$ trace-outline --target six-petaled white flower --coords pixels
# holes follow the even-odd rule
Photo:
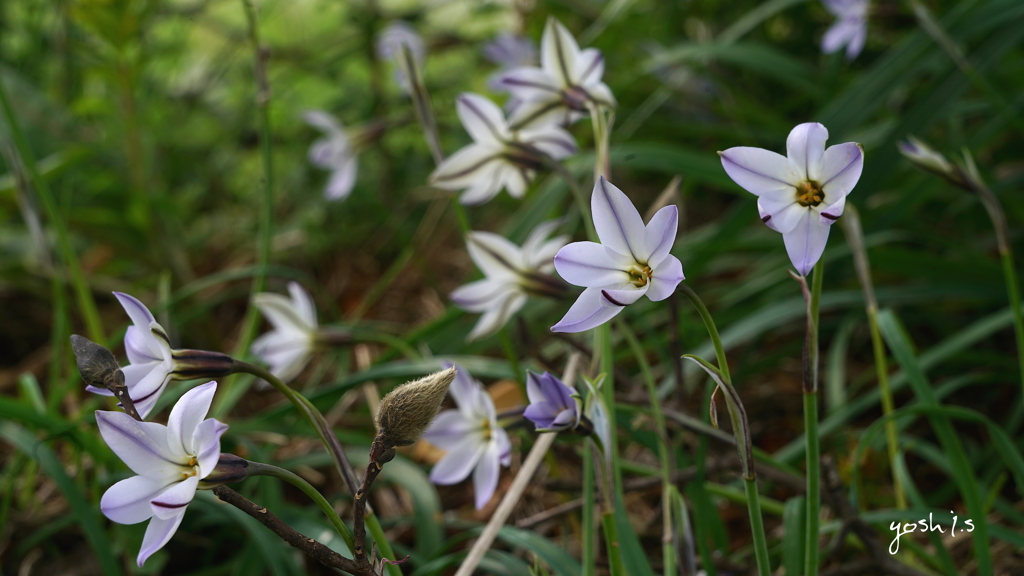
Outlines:
[[[447,452],[431,471],[430,478],[435,484],[448,485],[460,482],[472,473],[475,495],[475,507],[480,510],[490,501],[497,487],[501,465],[509,466],[511,462],[511,444],[505,430],[498,425],[493,401],[480,383],[472,378],[464,368],[456,365],[457,374],[448,391],[459,408],[441,412],[422,438]]]
[[[129,365],[121,367],[129,395],[141,417],[145,419],[155,406],[161,394],[171,380],[185,380],[194,379],[198,377],[192,370],[184,368],[176,355],[180,352],[171,349],[167,333],[144,304],[130,295],[118,292],[113,293],[134,323],[126,329],[124,344],[129,361]],[[91,392],[106,396],[115,395],[110,390],[89,385],[85,388]]]
[[[601,176],[592,191],[592,209],[595,228],[601,242],[575,242],[564,247],[555,255],[554,263],[557,271],[567,282],[586,288],[563,318],[550,329],[556,332],[580,332],[603,324],[644,295],[656,302],[669,297],[684,277],[680,261],[669,253],[675,241],[678,222],[678,209],[673,205],[661,208],[646,226],[636,208],[624,193]]]
[[[558,236],[550,240],[546,239],[561,222],[551,221],[537,225],[521,248],[499,235],[487,232],[469,232],[466,239],[470,257],[480,270],[485,274],[485,278],[462,286],[453,291],[448,298],[463,310],[483,313],[476,325],[467,337],[468,342],[496,333],[525,303],[528,294],[560,295],[564,285],[548,274],[554,269],[553,258],[556,252],[568,242],[568,236]]]
[[[520,67],[503,74],[500,81],[513,95],[517,103],[510,117],[511,124],[517,127],[555,122],[569,124],[581,118],[587,110],[588,101],[603,107],[615,107],[616,102],[611,90],[602,81],[604,62],[601,52],[594,48],[580,49],[576,41],[566,28],[554,18],[549,18],[542,37],[541,50],[541,67]]]
[[[228,426],[214,419],[205,419],[216,390],[216,382],[208,382],[187,392],[180,398],[171,411],[167,425],[136,421],[123,412],[96,411],[96,420],[103,439],[136,475],[116,483],[107,490],[101,500],[101,511],[112,521],[123,524],[134,524],[150,519],[137,560],[139,566],[169,541],[182,521],[187,506],[193,498],[199,482],[214,470],[220,454],[220,438]]]
[[[719,153],[724,169],[737,184],[758,197],[757,204],[761,219],[772,229],[781,233],[791,262],[800,274],[806,276],[823,254],[831,225],[843,214],[847,196],[859,180],[863,166],[863,151],[858,143],[845,143],[825,148],[829,131],[820,123],[803,123],[793,128],[787,139],[787,157],[764,149],[749,147],[735,147]]]
[[[577,152],[575,141],[571,134],[558,126],[550,125],[511,131],[500,108],[487,98],[474,94],[467,93],[460,96],[457,103],[457,111],[462,124],[475,142],[463,148],[441,163],[429,177],[433,185],[448,190],[465,190],[459,200],[466,205],[479,204],[490,200],[504,188],[514,197],[521,199],[537,169],[543,166],[543,154],[557,161]]]
[[[318,324],[315,306],[307,292],[296,282],[289,282],[288,287],[291,298],[275,293],[260,293],[253,295],[252,302],[273,325],[274,330],[258,337],[253,343],[251,349],[252,353],[270,365],[271,372],[285,383],[296,377],[306,365],[317,341],[318,331]]]
[[[309,161],[320,169],[332,171],[324,190],[324,196],[329,200],[342,200],[348,197],[354,186],[357,174],[357,158],[348,135],[336,118],[322,111],[308,111],[303,117],[308,124],[322,131],[325,136],[317,140],[311,145],[308,155]]]
[[[863,49],[867,34],[867,20],[869,5],[869,0],[822,0],[826,9],[835,16],[837,20],[828,30],[822,40],[822,50],[826,53],[834,53],[846,45],[846,57],[852,61]]]

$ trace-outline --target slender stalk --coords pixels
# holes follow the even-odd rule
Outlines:
[[[594,576],[596,568],[595,541],[595,494],[594,477],[595,473],[594,462],[594,449],[591,442],[587,441],[583,446],[582,496],[581,529],[581,561],[583,568],[583,576]]]
[[[655,424],[657,443],[657,453],[659,461],[659,470],[662,482],[662,509],[663,531],[662,539],[664,576],[675,576],[677,559],[673,539],[672,507],[670,497],[674,467],[669,457],[668,436],[665,420],[654,379],[640,343],[626,322],[619,319],[619,331],[624,335],[640,366],[651,405],[651,412]]]
[[[254,375],[270,383],[273,387],[286,396],[313,427],[333,458],[337,469],[344,480],[349,490],[354,496],[357,492],[357,484],[354,470],[332,429],[317,408],[302,395],[289,387],[265,368],[235,359],[235,371]],[[365,516],[365,523],[382,554],[393,559],[394,554],[372,509],[367,504]],[[401,571],[394,572],[388,567],[389,572],[399,576]]]
[[[84,323],[90,338],[94,341],[101,342],[105,340],[103,326],[90,288],[84,276],[71,243],[69,231],[59,212],[55,199],[46,180],[40,176],[33,153],[25,138],[18,120],[10,103],[4,84],[0,80],[0,103],[15,145],[43,206],[46,216],[57,235],[57,246],[62,260],[67,268]]]
[[[298,488],[311,498],[323,512],[350,549],[354,548],[353,534],[343,522],[329,502],[325,499],[323,495],[305,480],[299,476],[287,470],[264,463],[248,461],[247,476],[261,475],[273,477],[287,482]]]
[[[805,576],[816,576],[818,571],[819,557],[818,542],[819,538],[820,480],[820,452],[818,432],[818,386],[819,364],[818,321],[823,274],[823,264],[820,260],[813,269],[812,288],[808,289],[806,278],[799,276],[793,276],[800,284],[807,306],[806,336],[804,350],[803,384],[806,451],[806,472],[807,494],[806,509]]]
[[[271,95],[267,70],[268,50],[260,43],[257,9],[252,0],[242,0],[248,26],[248,36],[254,55],[255,100],[260,130],[261,160],[263,171],[262,193],[260,202],[259,223],[256,257],[256,269],[250,290],[250,296],[263,292],[266,284],[266,268],[270,260],[272,232],[274,179],[269,107]],[[255,337],[258,328],[259,312],[254,306],[249,306],[243,319],[238,340],[233,356],[242,357],[246,354]],[[223,403],[237,401],[241,394],[232,389],[237,386],[248,386],[252,381],[229,377],[223,384],[224,390],[219,396],[220,400],[214,408],[214,413],[225,413],[230,407]]]
[[[1024,387],[1024,317],[1021,309],[1022,305],[1017,275],[1014,266],[1012,254],[1007,246],[1005,251],[1001,250],[1001,257],[1010,305],[1013,315],[1013,321],[1016,339],[1018,356],[1020,366],[1022,387]]]
[[[614,507],[611,511],[605,510],[602,514],[602,525],[607,545],[608,560],[612,576],[629,576],[625,568],[619,543],[614,511]]]
[[[681,283],[677,289],[685,295],[696,308],[704,324],[715,349],[718,366],[717,370],[705,366],[705,370],[714,377],[720,378],[719,384],[723,386],[726,398],[726,404],[736,438],[738,452],[741,460],[747,498],[746,497],[754,545],[755,557],[759,576],[769,576],[771,572],[759,494],[757,488],[752,445],[746,415],[738,394],[733,387],[724,348],[716,325],[707,308],[697,294],[686,283]]]
[[[878,307],[871,277],[869,263],[858,212],[853,205],[849,205],[841,221],[854,261],[858,277],[863,291],[871,336],[873,353],[883,412],[887,417],[894,409],[894,402],[888,379],[888,367],[884,345],[878,325]],[[887,419],[885,427],[888,455],[893,481],[894,493],[897,509],[907,509],[907,503],[901,479],[896,469],[895,461],[898,456],[898,434],[895,419]]]
[[[563,163],[556,161],[545,155],[542,159],[546,167],[559,175],[570,190],[573,196],[581,215],[589,239],[595,242],[599,240],[593,221],[589,201],[582,186],[572,173]]]

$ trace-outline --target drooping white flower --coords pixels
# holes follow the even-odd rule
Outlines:
[[[528,294],[559,295],[563,285],[549,275],[554,268],[553,257],[568,240],[568,236],[560,236],[547,240],[552,231],[559,225],[560,221],[550,221],[537,225],[521,248],[499,235],[487,232],[469,232],[466,239],[470,258],[484,274],[485,278],[462,286],[453,291],[449,297],[456,305],[466,311],[483,313],[476,325],[467,338],[469,342],[495,333],[525,304]]]
[[[455,365],[457,373],[449,391],[458,408],[454,410],[447,410],[439,414],[429,429],[422,436],[425,440],[446,451],[446,455],[439,460],[431,472],[430,478],[435,484],[448,485],[460,482],[472,473],[475,495],[475,507],[480,510],[490,501],[497,487],[501,465],[507,466],[511,465],[511,444],[505,430],[498,425],[493,401],[481,384],[470,376],[464,368]]]
[[[636,208],[624,193],[601,176],[595,185],[592,196],[592,209],[595,228],[601,242],[575,242],[564,247],[556,254],[554,262],[557,272],[569,283],[586,288],[562,319],[550,329],[556,332],[580,332],[603,324],[644,295],[656,302],[669,297],[684,277],[680,261],[669,253],[675,241],[678,222],[678,209],[673,205],[661,208],[646,226]]]
[[[389,23],[377,36],[375,47],[377,58],[381,60],[394,60],[396,64],[395,77],[399,85],[407,92],[411,91],[404,69],[404,56],[403,52],[407,49],[412,55],[414,65],[421,69],[426,53],[426,47],[423,39],[409,23],[401,20],[396,20]]]
[[[462,148],[439,165],[430,176],[430,184],[448,190],[465,190],[459,198],[463,204],[472,205],[487,202],[505,188],[513,197],[522,198],[537,169],[543,167],[543,154],[558,161],[577,152],[574,137],[562,128],[552,125],[511,131],[500,108],[490,100],[477,94],[465,93],[460,96],[457,103],[457,112],[464,127],[475,142]]]
[[[144,419],[152,411],[164,389],[171,380],[188,380],[220,377],[231,373],[233,361],[230,357],[216,352],[193,350],[172,350],[167,333],[144,304],[128,294],[113,292],[115,296],[128,314],[133,323],[125,333],[124,344],[130,365],[121,367],[128,393],[139,415]],[[106,396],[114,396],[109,389],[86,385],[87,391]]]
[[[821,0],[826,9],[835,16],[837,20],[828,30],[822,40],[822,51],[829,54],[837,51],[845,45],[847,59],[852,60],[861,52],[864,46],[867,34],[867,21],[869,5],[869,0]]]
[[[352,147],[350,138],[336,118],[322,111],[308,111],[303,117],[306,123],[324,132],[324,137],[317,140],[311,145],[308,155],[309,160],[314,166],[332,172],[324,189],[324,197],[329,200],[342,200],[348,197],[354,186],[357,174],[357,157]]]
[[[604,62],[601,52],[593,48],[581,50],[570,32],[556,19],[548,18],[541,44],[541,67],[526,66],[514,69],[503,75],[500,81],[513,95],[518,103],[511,114],[510,123],[516,127],[552,123],[569,124],[583,117],[589,101],[603,107],[614,107],[617,103],[611,91],[602,81]]]
[[[193,498],[199,482],[214,470],[220,454],[220,439],[228,426],[212,418],[205,419],[216,390],[216,382],[209,382],[186,392],[172,408],[167,425],[148,422],[139,422],[122,412],[96,411],[96,418],[100,433],[108,445],[137,475],[118,482],[106,491],[101,500],[101,511],[112,521],[123,524],[134,524],[150,519],[137,560],[139,566],[169,541],[182,521],[187,506]]]
[[[781,233],[791,262],[800,274],[806,276],[818,261],[824,250],[831,225],[842,215],[847,197],[859,179],[863,166],[863,150],[858,143],[845,143],[825,148],[828,130],[820,123],[803,123],[793,128],[787,139],[787,157],[764,149],[749,147],[735,147],[719,153],[725,171],[740,186],[758,197],[757,205],[762,221],[772,229]]]
[[[258,337],[252,344],[251,352],[268,364],[272,373],[286,383],[296,377],[306,365],[317,341],[318,325],[315,306],[309,294],[296,282],[289,282],[288,287],[290,299],[280,294],[272,293],[259,293],[252,296],[252,304],[256,306],[273,326],[274,330]]]

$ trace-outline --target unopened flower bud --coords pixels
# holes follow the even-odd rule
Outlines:
[[[386,462],[394,457],[394,447],[412,445],[433,421],[437,414],[451,384],[455,377],[456,371],[454,366],[417,380],[396,387],[381,400],[377,412],[375,422],[378,433],[371,450],[371,460],[381,463]]]
[[[106,348],[82,336],[75,334],[70,337],[73,351],[76,357],[77,365],[84,382],[89,385],[111,390],[115,387],[124,385],[124,376],[113,354]]]
[[[908,140],[898,143],[901,154],[917,167],[940,176],[956,186],[968,187],[962,171],[956,166],[949,162],[944,155],[922,142],[913,137],[908,137]]]
[[[249,461],[235,455],[227,453],[221,453],[218,461],[213,471],[199,482],[198,489],[211,489],[217,486],[239,482],[245,479],[248,475]]]
[[[172,373],[175,380],[212,379],[226,376],[232,373],[234,369],[234,360],[229,356],[218,352],[202,350],[183,349],[179,350],[172,350],[172,357],[174,365]]]

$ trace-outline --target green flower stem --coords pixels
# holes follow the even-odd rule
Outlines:
[[[816,576],[818,572],[819,556],[818,542],[819,538],[820,480],[820,450],[818,432],[818,387],[819,365],[818,323],[823,277],[823,264],[820,259],[813,269],[812,286],[809,293],[805,277],[797,276],[807,304],[807,327],[804,354],[804,380],[803,384],[806,451],[806,476],[807,492],[806,509],[805,576]]]
[[[586,440],[583,444],[583,470],[582,497],[583,501],[581,519],[582,526],[581,531],[581,561],[583,568],[583,576],[595,576],[596,562],[594,541],[595,529],[595,512],[594,459],[592,442]]]
[[[718,366],[717,372],[721,379],[720,384],[726,387],[725,394],[727,408],[736,435],[737,447],[741,461],[745,463],[744,468],[744,479],[756,562],[759,576],[769,576],[771,572],[759,494],[756,483],[756,475],[753,463],[753,452],[744,410],[739,402],[739,397],[732,385],[728,364],[723,345],[717,328],[707,308],[697,294],[686,283],[680,283],[677,290],[683,293],[696,308],[704,324],[715,349]]]
[[[857,274],[863,291],[871,336],[873,353],[883,412],[883,415],[889,415],[895,408],[892,394],[888,379],[888,367],[885,349],[878,324],[878,307],[871,277],[869,263],[858,212],[852,204],[847,206],[845,216],[841,221],[854,261]],[[887,419],[885,426],[888,455],[893,481],[894,495],[897,509],[907,509],[907,503],[901,479],[897,472],[895,463],[898,456],[898,432],[894,419]]]
[[[25,138],[10,102],[2,81],[0,81],[0,104],[16,147],[40,199],[48,220],[56,232],[58,249],[69,274],[83,320],[90,338],[94,341],[101,343],[105,341],[104,331],[97,307],[90,288],[86,281],[71,243],[69,231],[60,215],[55,199],[46,180],[40,176],[33,153]]]
[[[625,568],[618,539],[617,528],[615,520],[614,508],[611,510],[605,510],[602,514],[602,525],[607,545],[607,552],[611,576],[629,576]]]
[[[314,501],[327,517],[338,533],[346,543],[350,550],[354,548],[353,535],[324,496],[305,480],[299,476],[287,470],[274,466],[249,460],[247,471],[248,476],[260,475],[273,477],[288,482],[301,490]]]
[[[1005,250],[1000,250],[1006,285],[1010,303],[1010,307],[1013,314],[1013,322],[1017,346],[1018,358],[1020,366],[1022,389],[1024,389],[1024,316],[1022,316],[1021,301],[1018,280],[1013,261],[1013,257],[1008,245]]]
[[[665,576],[675,576],[677,563],[676,552],[673,542],[672,504],[669,496],[672,486],[672,476],[674,468],[669,456],[668,439],[665,417],[662,411],[656,385],[642,347],[627,323],[620,318],[618,322],[619,328],[633,352],[642,372],[651,404],[651,413],[655,423],[660,476],[662,481],[663,561]]]
[[[287,386],[284,382],[262,367],[241,361],[235,360],[235,371],[251,374],[268,382],[291,402],[312,426],[332,457],[351,494],[355,495],[358,487],[354,470],[332,429],[317,408],[301,394]],[[372,509],[367,505],[364,521],[368,530],[373,537],[383,557],[394,559],[394,553]],[[388,572],[394,576],[402,576],[397,566],[389,565]]]
[[[263,171],[262,193],[260,202],[259,227],[256,256],[256,269],[250,290],[250,296],[263,292],[266,284],[267,269],[270,259],[272,234],[274,177],[269,108],[270,90],[266,64],[269,53],[260,43],[257,9],[252,0],[242,0],[248,26],[248,36],[254,56],[255,100],[260,131],[261,160]],[[233,356],[242,357],[247,353],[255,337],[258,328],[259,314],[257,307],[248,306],[241,327],[238,341]],[[252,379],[229,378],[223,384],[223,391],[214,407],[213,414],[222,414],[228,411],[251,383]],[[238,391],[234,387],[244,387]]]
[[[587,231],[588,239],[595,242],[599,241],[593,221],[592,215],[590,209],[590,204],[583,188],[579,182],[569,169],[562,163],[554,160],[545,155],[542,159],[546,167],[560,176],[573,195],[575,201]]]

